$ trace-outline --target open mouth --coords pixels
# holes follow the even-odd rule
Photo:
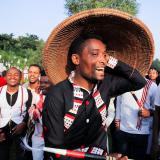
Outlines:
[[[100,68],[96,68],[96,71],[104,72],[104,68],[102,67],[98,67]]]
[[[18,82],[15,80],[10,80],[11,84],[12,83]]]

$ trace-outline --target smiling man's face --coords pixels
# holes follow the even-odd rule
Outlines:
[[[104,69],[106,65],[106,55],[107,57],[106,49],[105,45],[100,40],[96,39],[89,39],[84,43],[84,47],[82,51],[83,52],[78,55],[78,59],[77,70],[78,72],[81,77],[92,82],[92,81],[103,80],[104,78]]]
[[[11,86],[12,87],[18,86],[20,84],[21,76],[20,71],[17,69],[13,67],[14,68],[10,68],[7,72],[6,77],[7,85]]]

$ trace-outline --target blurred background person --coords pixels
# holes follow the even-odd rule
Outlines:
[[[39,86],[40,82],[39,84],[40,79],[41,67],[39,65],[35,64],[31,64],[29,67],[28,74],[28,80],[30,81],[24,84],[25,87],[33,92],[39,92]]]
[[[154,67],[151,67],[148,72],[148,76],[147,74],[146,78],[153,81],[158,85],[160,82],[160,78],[158,70]]]
[[[44,147],[43,129],[42,120],[42,113],[44,100],[47,93],[51,85],[51,83],[47,76],[46,75],[44,70],[41,71],[40,85],[39,90],[40,92],[34,95],[35,96],[34,99],[32,106],[29,110],[29,115],[32,122],[33,124],[34,122],[34,131],[31,139],[32,143],[32,147],[35,148],[40,148]],[[44,152],[42,151],[34,151],[33,149],[32,154],[33,160],[43,160],[44,156]]]
[[[154,112],[154,102],[155,94],[157,89],[157,85],[153,82],[151,80],[147,80],[147,83],[144,88],[141,89],[133,92],[128,92],[121,95],[117,97],[116,104],[116,114],[115,123],[117,130],[115,133],[116,144],[117,148],[117,152],[126,155],[130,158],[137,160],[148,160],[146,159],[146,155],[148,144],[148,138],[151,133],[152,121],[153,121],[152,117]]]

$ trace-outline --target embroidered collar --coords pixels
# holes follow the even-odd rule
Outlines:
[[[94,94],[96,92],[97,88],[97,84],[95,85],[92,91],[87,90],[87,89],[78,85],[74,83],[75,71],[72,71],[69,76],[68,79],[73,86],[74,87],[85,90],[86,91],[90,94],[92,92]]]

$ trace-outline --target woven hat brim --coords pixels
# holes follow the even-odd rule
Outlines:
[[[81,12],[70,17],[65,20],[61,23],[53,30],[48,39],[45,45],[42,56],[43,65],[47,74],[51,81],[55,84],[63,80],[68,76],[65,70],[67,62],[67,56],[69,48],[74,39],[82,33],[93,33],[102,36],[105,41],[107,48],[108,53],[113,56],[121,60],[139,70],[142,75],[146,74],[152,62],[154,54],[154,44],[151,32],[149,30],[146,25],[136,18],[126,13],[117,10],[100,8],[98,9],[94,9]]]

